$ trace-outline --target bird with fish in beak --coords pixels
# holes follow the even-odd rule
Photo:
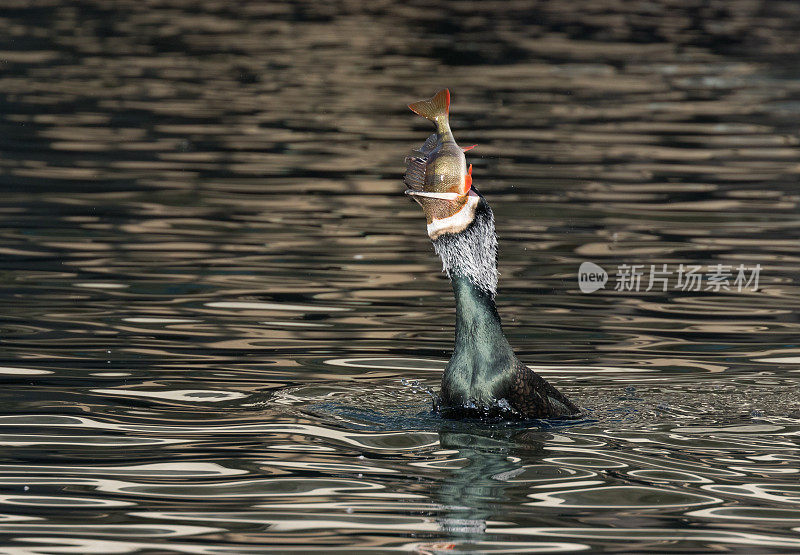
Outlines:
[[[453,286],[456,302],[456,328],[453,354],[443,374],[440,396],[441,409],[448,416],[512,416],[522,418],[555,418],[575,416],[580,411],[569,399],[518,359],[504,335],[495,303],[497,284],[497,242],[493,213],[485,199],[472,184],[472,165],[467,166],[464,152],[475,147],[462,148],[457,145],[449,124],[450,92],[445,88],[431,98],[410,104],[409,109],[435,123],[436,129],[419,149],[412,150],[406,158],[405,193],[421,206],[425,215],[428,234]]]

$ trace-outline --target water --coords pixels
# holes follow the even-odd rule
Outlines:
[[[800,58],[797,4],[792,2],[478,3],[127,1],[11,0],[1,14],[0,219],[0,397],[0,550],[5,553],[513,552],[800,552],[800,431],[798,309]],[[496,212],[501,247],[499,309],[516,352],[586,410],[582,419],[570,423],[449,421],[432,414],[426,387],[436,388],[451,346],[454,310],[451,292],[426,237],[421,211],[402,195],[402,156],[426,137],[430,126],[404,107],[444,86],[453,90],[452,124],[459,143],[480,145],[468,155],[475,181]],[[614,291],[614,271],[619,264],[762,266],[758,291]],[[613,274],[605,290],[580,294],[575,273],[583,260],[597,263]]]

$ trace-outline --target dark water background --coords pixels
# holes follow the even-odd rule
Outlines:
[[[202,0],[5,0],[0,11],[0,399],[0,553],[102,553],[421,552],[538,553],[584,551],[756,553],[800,552],[799,243],[800,3],[787,1],[273,2]],[[428,243],[421,211],[401,195],[402,156],[425,139],[431,127],[404,106],[447,85],[453,92],[452,124],[459,143],[480,145],[468,155],[476,184],[495,208],[501,245],[499,309],[516,352],[587,410],[587,419],[569,427],[445,421],[431,414],[428,394],[403,379],[436,388],[451,346],[454,311],[451,290]],[[613,270],[619,263],[763,266],[758,292],[578,292],[576,270],[587,259]]]

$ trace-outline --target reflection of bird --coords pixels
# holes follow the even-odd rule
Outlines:
[[[520,497],[527,493],[527,485],[516,483],[514,479],[532,466],[522,461],[539,460],[542,456],[546,431],[513,427],[497,427],[493,424],[487,427],[474,422],[467,424],[444,421],[438,435],[440,448],[451,454],[447,456],[447,465],[443,469],[439,486],[433,493],[433,497],[439,504],[439,511],[435,518],[439,527],[447,536],[437,538],[440,542],[416,544],[417,552],[433,554],[446,550],[462,551],[466,543],[478,548],[487,540],[487,528],[497,524],[495,517],[505,521],[512,517],[506,512],[509,506],[518,506]]]
[[[452,283],[456,300],[456,324],[454,352],[443,375],[441,396],[443,407],[455,413],[478,412],[482,414],[513,411],[524,417],[555,417],[576,414],[579,409],[560,392],[518,360],[503,333],[494,300],[497,283],[496,257],[497,247],[493,214],[487,202],[472,186],[471,165],[468,171],[462,149],[456,144],[449,126],[450,91],[444,89],[431,98],[408,105],[412,110],[435,123],[438,130],[428,138],[420,149],[412,151],[406,159],[406,193],[421,205],[426,216],[428,233]]]

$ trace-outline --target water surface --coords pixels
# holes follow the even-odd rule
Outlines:
[[[580,551],[785,553],[800,551],[800,431],[798,310],[800,46],[796,3],[598,3],[369,3],[162,1],[75,2],[12,0],[0,15],[0,129],[0,348],[0,550],[6,553],[107,553],[416,552],[547,553]],[[436,389],[452,343],[454,309],[451,291],[427,238],[420,209],[402,196],[402,156],[426,138],[430,125],[404,107],[445,85],[453,91],[452,124],[459,143],[480,145],[468,154],[476,184],[495,210],[501,249],[499,310],[516,353],[585,408],[585,418],[572,423],[450,422],[431,414],[426,386]],[[577,290],[577,267],[590,260],[613,272],[619,264],[762,266],[757,291],[615,291],[613,274],[607,288],[588,295]]]

